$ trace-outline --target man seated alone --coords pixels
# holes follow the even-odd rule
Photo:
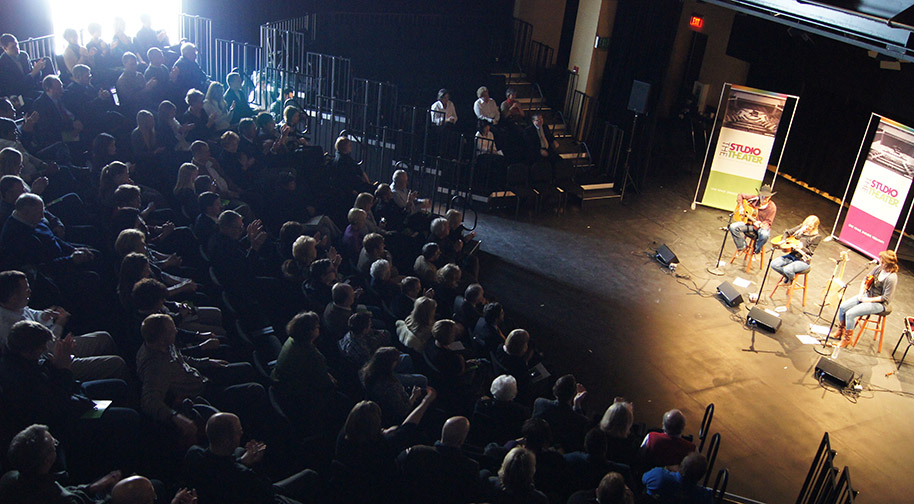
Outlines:
[[[686,455],[696,450],[695,444],[681,437],[687,420],[679,409],[672,409],[663,415],[663,432],[649,432],[645,437],[641,446],[641,455],[645,468],[672,466],[678,465]]]

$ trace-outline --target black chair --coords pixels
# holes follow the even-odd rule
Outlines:
[[[551,164],[547,161],[538,161],[530,167],[530,185],[537,196],[537,207],[541,206],[543,202],[553,197],[562,194],[553,181],[553,170]]]
[[[912,336],[911,318],[905,317],[904,323],[905,325],[905,330],[901,334],[895,348],[893,350],[892,354],[893,360],[895,354],[903,340],[906,340],[907,345],[901,359],[897,364],[896,369],[899,369],[903,363],[906,356],[911,347],[914,346],[914,339]]]
[[[505,187],[507,191],[511,191],[514,195],[516,199],[515,221],[518,218],[521,201],[536,197],[536,193],[530,186],[528,169],[525,164],[517,163],[508,166]]]
[[[562,159],[555,164],[555,185],[561,193],[561,197],[562,211],[564,212],[567,206],[568,198],[570,194],[581,194],[581,185],[574,181],[576,169],[570,160]]]

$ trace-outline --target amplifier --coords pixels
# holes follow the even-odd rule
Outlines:
[[[747,323],[754,326],[761,327],[771,332],[775,332],[780,328],[782,321],[780,317],[756,306],[751,309],[747,317]]]
[[[818,379],[826,380],[835,385],[841,388],[848,388],[854,380],[855,372],[832,360],[825,357],[821,357],[815,367],[814,376]]]

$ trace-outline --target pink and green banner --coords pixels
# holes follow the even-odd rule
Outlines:
[[[914,176],[914,129],[875,114],[865,138],[872,138],[847,214],[838,237],[840,241],[871,257],[876,257],[881,251],[889,249],[891,240],[908,195]]]
[[[737,193],[754,193],[760,187],[765,176],[778,130],[788,99],[792,96],[735,85],[726,85],[722,91],[721,102],[722,107],[715,124],[717,141],[713,149],[708,151],[705,163],[706,167],[710,156],[710,170],[700,204],[731,211],[735,206]]]

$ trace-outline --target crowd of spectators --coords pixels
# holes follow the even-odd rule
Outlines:
[[[48,74],[40,61],[33,66],[12,35],[0,35],[0,96],[16,95],[15,102],[0,98],[0,200],[0,434],[1,502],[131,503],[374,502],[624,503],[636,500],[709,503],[711,493],[699,485],[707,463],[683,435],[686,420],[679,410],[668,411],[658,432],[634,428],[632,404],[620,398],[601,416],[587,409],[587,391],[571,374],[559,377],[550,389],[531,372],[544,359],[535,348],[535,329],[509,328],[504,308],[486,293],[474,238],[455,209],[441,216],[409,186],[409,172],[397,170],[389,183],[371,180],[351,154],[351,140],[341,135],[333,147],[336,156],[315,163],[295,104],[284,105],[280,117],[253,109],[240,89],[240,75],[230,73],[224,85],[210,81],[197,64],[193,44],[173,47],[145,21],[136,38],[127,35],[120,21],[111,43],[99,39],[99,26],[88,27],[93,39],[84,47],[67,31],[66,75]],[[498,108],[481,87],[476,113],[491,126],[524,118],[512,95]],[[555,151],[534,116],[530,154],[546,159]],[[457,120],[446,91],[436,105],[442,126]]]

